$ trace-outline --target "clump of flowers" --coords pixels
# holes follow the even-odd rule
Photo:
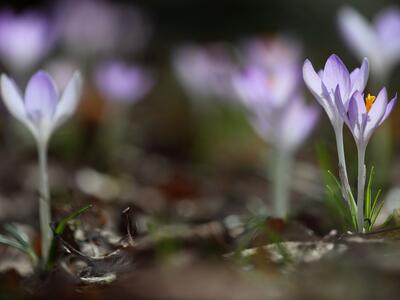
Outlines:
[[[389,103],[385,87],[375,96],[370,94],[364,95],[364,90],[367,83],[369,71],[368,61],[365,57],[361,66],[350,73],[340,58],[332,54],[328,59],[323,70],[316,72],[310,61],[306,60],[303,66],[303,75],[305,83],[326,112],[333,126],[336,138],[339,163],[339,169],[343,196],[351,212],[354,227],[361,232],[368,230],[371,226],[379,211],[375,201],[371,202],[371,196],[369,192],[364,200],[366,175],[365,158],[366,147],[373,133],[386,119],[391,114],[397,99],[396,95]],[[348,126],[356,142],[358,153],[358,169],[357,202],[356,204],[348,181],[344,151],[343,138],[343,126],[344,122]]]
[[[1,94],[5,105],[11,114],[29,129],[35,139],[37,147],[39,166],[39,209],[42,245],[41,249],[42,253],[42,260],[45,265],[49,256],[49,252],[52,240],[52,231],[50,227],[51,218],[50,193],[47,166],[47,150],[50,139],[55,130],[73,115],[78,105],[82,87],[82,78],[79,72],[75,72],[65,88],[62,94],[60,94],[56,85],[51,77],[45,71],[39,71],[31,77],[24,92],[23,97],[14,80],[3,74],[0,82]]]

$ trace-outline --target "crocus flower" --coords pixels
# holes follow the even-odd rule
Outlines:
[[[132,66],[121,61],[111,61],[99,65],[95,73],[94,79],[97,86],[100,91],[105,97],[107,99],[116,101],[122,103],[134,103],[148,93],[154,84],[154,80],[150,72],[141,66],[132,64]]]
[[[39,12],[29,12],[18,15],[10,11],[4,11],[0,13],[0,56],[3,63],[13,72],[19,73],[28,71],[44,57],[54,43],[55,37],[54,33],[51,29],[50,19]]]
[[[203,46],[192,44],[183,45],[174,52],[173,59],[174,68],[178,78],[182,84],[187,93],[195,99],[202,98],[209,98],[230,99],[235,96],[235,92],[233,88],[231,78],[236,69],[233,59],[229,54],[226,45],[218,43]]]
[[[365,148],[375,129],[381,125],[385,121],[392,111],[397,100],[397,96],[393,97],[388,104],[387,97],[387,92],[384,87],[376,96],[369,94],[365,97],[363,93],[356,91],[352,97],[347,108],[342,103],[340,94],[338,89],[336,100],[340,111],[356,142],[358,148]]]
[[[51,220],[50,193],[47,166],[47,151],[48,143],[52,133],[72,115],[77,107],[80,96],[82,85],[82,79],[80,73],[76,72],[71,79],[61,96],[52,78],[45,71],[40,71],[31,77],[26,87],[24,96],[22,96],[15,82],[6,75],[1,75],[0,84],[1,94],[4,102],[11,114],[28,128],[36,139],[37,145],[39,165],[39,209],[42,245],[43,264],[47,264],[52,238],[52,231],[50,227]]]
[[[389,73],[400,59],[400,10],[395,7],[389,7],[385,9],[377,15],[372,23],[369,23],[367,19],[355,10],[349,7],[346,7],[340,10],[338,17],[340,30],[345,40],[359,58],[367,57],[371,62],[373,72],[381,79],[385,79]]]
[[[143,49],[150,37],[152,32],[150,23],[144,15],[131,5],[123,5],[108,1],[100,0],[65,0],[57,2],[57,22],[61,36],[62,42],[67,49],[73,53],[82,56],[88,56],[102,54],[113,52],[131,52]]]
[[[76,72],[70,80],[61,96],[52,78],[45,71],[39,71],[30,79],[27,86],[23,97],[15,82],[6,75],[2,75],[0,84],[2,97],[6,106],[12,115],[27,127],[32,133],[39,145],[43,146],[47,145],[51,134],[73,114],[78,104],[82,86],[82,79],[80,73]]]
[[[306,105],[300,91],[294,88],[299,87],[294,82],[290,87],[287,82],[291,82],[293,72],[289,72],[277,69],[272,73],[268,73],[256,68],[250,68],[235,78],[234,83],[239,95],[243,102],[252,114],[252,123],[258,132],[266,141],[271,143],[281,151],[294,152],[304,141],[314,127],[319,115],[318,109],[314,106]]]
[[[367,83],[369,72],[368,60],[364,59],[360,68],[357,68],[350,73],[340,58],[333,54],[328,59],[323,70],[320,70],[317,74],[309,60],[306,60],[303,66],[303,78],[308,88],[326,112],[331,122],[334,129],[336,140],[338,155],[340,177],[342,181],[342,193],[344,198],[348,200],[348,195],[350,188],[348,181],[347,171],[344,151],[343,136],[343,125],[344,121],[341,113],[337,105],[338,102],[341,102],[344,108],[347,109],[352,95],[356,92],[363,92]]]
[[[262,138],[272,145],[275,151],[272,171],[273,185],[274,213],[277,217],[286,218],[289,210],[289,188],[291,168],[291,163],[295,152],[298,148],[306,139],[314,128],[319,116],[319,110],[314,105],[306,105],[299,89],[299,76],[295,77],[298,80],[293,80],[293,75],[296,71],[288,71],[287,66],[267,69],[263,67],[259,68],[250,66],[243,72],[235,76],[233,80],[235,88],[250,114],[250,122]],[[299,73],[299,66],[296,66],[297,74]]]
[[[347,68],[339,57],[333,54],[328,59],[323,70],[320,70],[317,74],[308,58],[303,65],[303,78],[308,88],[326,112],[335,130],[342,130],[343,124],[343,119],[337,107],[335,98],[337,94],[335,89],[339,89],[343,106],[347,108],[351,97],[356,91],[363,92],[367,83],[369,71],[368,60],[365,58],[360,68],[357,68],[350,73]]]
[[[365,98],[363,93],[356,91],[352,97],[347,108],[342,103],[339,89],[335,90],[337,95],[336,99],[338,107],[356,142],[358,153],[358,189],[357,198],[358,223],[360,231],[364,229],[364,195],[366,171],[365,164],[365,155],[367,144],[375,129],[381,125],[385,121],[392,111],[397,101],[397,95],[391,99],[389,104],[387,100],[387,93],[386,88],[383,88],[376,97],[375,96],[368,94]]]
[[[246,65],[252,65],[261,68],[271,69],[277,66],[282,67],[283,65],[290,66],[293,68],[298,68],[299,63],[302,50],[301,44],[293,38],[285,36],[277,36],[275,37],[262,39],[258,38],[253,38],[244,42],[242,47],[243,49],[243,59]]]

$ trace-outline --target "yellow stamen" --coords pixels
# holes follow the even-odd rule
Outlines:
[[[365,104],[367,112],[369,112],[372,107],[373,103],[374,104],[376,98],[377,97],[369,94],[368,94],[366,98],[365,99]]]

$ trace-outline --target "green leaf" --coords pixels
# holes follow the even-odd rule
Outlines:
[[[374,176],[374,166],[371,167],[371,168],[367,186],[365,199],[364,208],[364,214],[367,219],[371,219],[371,216],[373,211],[371,208],[372,190],[372,183]]]
[[[56,237],[63,234],[67,224],[72,220],[75,219],[88,210],[94,205],[90,204],[89,204],[73,212],[62,219],[61,219],[57,225],[54,229],[54,234],[51,245],[50,250],[48,261],[47,260],[46,266],[47,270],[51,270],[55,263],[56,257]]]
[[[89,204],[75,211],[69,215],[62,219],[60,221],[56,227],[54,231],[57,235],[62,235],[68,222],[78,217],[85,212],[91,208],[92,208],[93,204]]]
[[[0,244],[6,245],[15,248],[24,253],[28,255],[31,259],[34,266],[37,266],[38,261],[38,257],[33,249],[31,242],[27,234],[17,226],[13,224],[5,224],[3,229],[7,232],[8,236],[0,234]]]

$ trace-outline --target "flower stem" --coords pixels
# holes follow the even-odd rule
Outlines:
[[[287,152],[280,149],[275,149],[275,154],[273,157],[274,161],[273,162],[274,167],[272,177],[273,175],[273,190],[274,212],[275,217],[283,218],[287,218],[289,209],[290,182],[290,177],[292,166],[292,154]]]
[[[48,257],[51,243],[52,239],[52,232],[50,226],[51,219],[50,196],[48,177],[47,160],[47,144],[38,144],[39,175],[40,180],[39,185],[39,214],[40,218],[41,240],[41,246],[43,263],[46,264]]]
[[[359,146],[358,147],[358,172],[357,195],[357,221],[360,233],[364,231],[364,194],[366,177],[365,156],[366,147],[365,147],[361,145]]]
[[[342,187],[342,196],[350,206],[349,200],[350,201],[348,196],[351,191],[348,179],[346,163],[345,155],[344,151],[343,132],[343,125],[342,127],[336,130],[335,129],[335,134],[337,147],[338,157],[339,175]]]

